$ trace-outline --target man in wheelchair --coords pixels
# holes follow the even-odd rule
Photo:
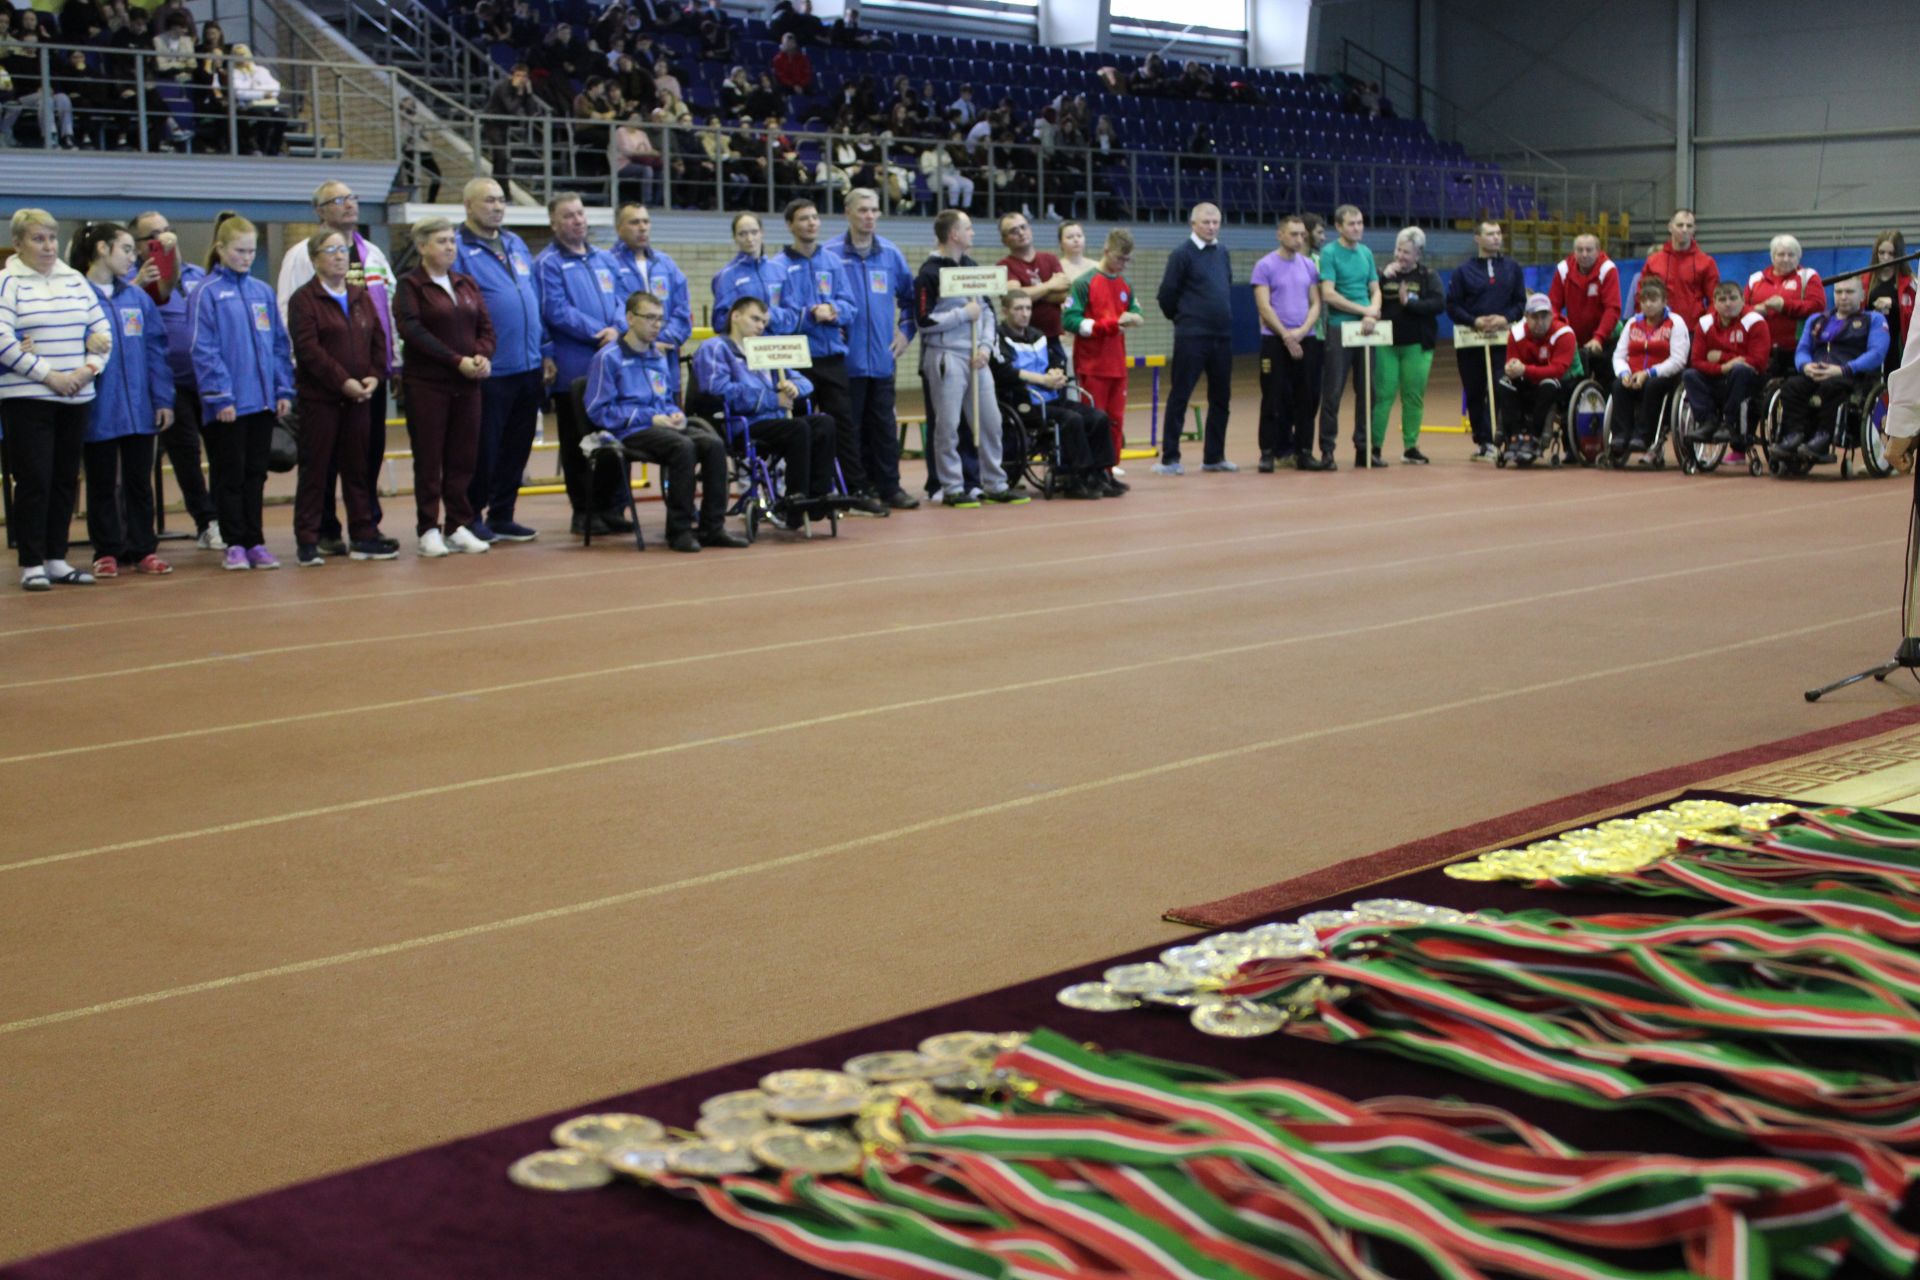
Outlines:
[[[1657,275],[1642,276],[1638,297],[1638,309],[1621,332],[1613,353],[1614,384],[1611,438],[1608,443],[1617,457],[1648,450],[1658,429],[1663,405],[1687,366],[1691,339],[1686,325],[1667,306],[1667,287]]]
[[[1549,431],[1563,381],[1572,367],[1578,345],[1573,328],[1556,318],[1554,306],[1547,295],[1535,292],[1526,299],[1524,319],[1509,331],[1503,375],[1498,384],[1499,422],[1504,436],[1503,447],[1509,460],[1526,467],[1539,457],[1540,443]]]
[[[1794,359],[1795,373],[1781,386],[1782,426],[1774,451],[1785,458],[1797,456],[1817,462],[1829,461],[1836,415],[1860,379],[1880,372],[1891,341],[1885,318],[1875,311],[1863,310],[1863,289],[1857,277],[1843,277],[1832,284],[1834,312],[1809,320],[1800,337]]]
[[[1687,439],[1696,443],[1730,442],[1735,450],[1744,451],[1747,445],[1745,410],[1758,394],[1763,369],[1767,367],[1771,345],[1769,324],[1758,312],[1746,310],[1740,286],[1724,280],[1714,288],[1711,313],[1701,317],[1692,336],[1687,370],[1681,379],[1693,420]]]
[[[668,545],[678,552],[697,552],[703,547],[744,547],[749,543],[724,528],[729,497],[726,448],[718,437],[697,423],[691,424],[674,397],[678,382],[677,356],[662,353],[656,345],[665,320],[664,306],[651,292],[634,291],[626,302],[627,332],[595,353],[589,364],[584,402],[588,419],[599,434],[585,436],[581,448],[592,456],[617,445],[627,459],[653,463],[663,469]],[[702,491],[697,523],[694,506],[696,478]]]
[[[694,378],[702,393],[722,406],[730,437],[737,423],[756,447],[764,446],[779,453],[785,465],[784,491],[773,504],[773,519],[777,525],[791,529],[805,516],[824,515],[835,500],[836,425],[833,418],[824,414],[794,415],[795,402],[813,392],[812,382],[797,370],[750,370],[741,342],[764,334],[768,319],[767,306],[757,298],[746,295],[735,301],[727,317],[728,333],[705,340],[697,350],[693,363]],[[837,505],[851,505],[844,497]]]
[[[1057,465],[1062,493],[1072,500],[1122,496],[1127,488],[1111,477],[1110,470],[1115,464],[1111,426],[1106,414],[1096,408],[1072,402],[1065,390],[1069,381],[1061,342],[1032,326],[1032,298],[1022,289],[1011,289],[1004,298],[1004,321],[997,338],[992,366],[998,399],[1017,415],[1022,435],[1028,441],[1046,440],[1050,427],[1057,440]]]

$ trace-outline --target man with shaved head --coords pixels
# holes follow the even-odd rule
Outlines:
[[[1158,293],[1158,306],[1175,328],[1161,460],[1152,468],[1157,475],[1184,475],[1180,454],[1181,425],[1190,399],[1203,372],[1206,376],[1208,404],[1204,433],[1203,471],[1232,472],[1239,468],[1224,456],[1232,369],[1231,267],[1227,251],[1218,241],[1222,215],[1214,204],[1200,203],[1191,210],[1189,238],[1171,252]]]

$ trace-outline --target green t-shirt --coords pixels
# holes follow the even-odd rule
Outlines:
[[[1363,306],[1370,301],[1370,286],[1379,279],[1372,250],[1363,244],[1349,250],[1342,242],[1336,241],[1324,246],[1321,251],[1319,266],[1323,282],[1332,283],[1340,296]],[[1358,318],[1354,314],[1323,306],[1329,325],[1339,325]]]

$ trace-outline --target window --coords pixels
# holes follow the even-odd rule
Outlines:
[[[1111,0],[1110,11],[1113,19],[1168,25],[1177,29],[1192,24],[1196,27],[1225,32],[1244,32],[1246,28],[1246,0]]]
[[[1039,0],[862,0],[860,12],[876,20],[872,25],[892,29],[965,35],[1030,43],[1037,38]]]

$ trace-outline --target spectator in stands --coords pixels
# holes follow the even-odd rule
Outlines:
[[[1487,335],[1504,333],[1521,319],[1527,295],[1522,268],[1504,253],[1504,234],[1500,222],[1484,219],[1475,226],[1475,256],[1452,271],[1447,293],[1447,312],[1456,326],[1469,326]],[[1490,392],[1484,355],[1470,348],[1456,348],[1456,361],[1465,391],[1474,446],[1473,460],[1484,461],[1494,458],[1488,399]]]
[[[1347,347],[1341,340],[1341,326],[1357,322],[1365,333],[1372,333],[1382,313],[1382,299],[1379,272],[1371,249],[1363,243],[1364,216],[1356,206],[1344,205],[1335,210],[1332,219],[1340,238],[1322,252],[1319,262],[1321,302],[1328,316],[1320,399],[1319,444],[1324,469],[1334,470],[1340,400],[1351,374],[1355,395],[1355,467],[1383,465],[1377,449],[1370,448],[1371,427],[1370,408],[1363,400],[1363,380],[1370,376],[1361,361],[1371,362],[1373,347]]]
[[[1801,323],[1826,311],[1825,287],[1818,273],[1801,265],[1802,247],[1794,236],[1783,234],[1774,236],[1770,243],[1771,265],[1750,275],[1745,291],[1744,306],[1759,315],[1767,325],[1771,352],[1768,363],[1761,366],[1769,377],[1786,377],[1794,371],[1794,352]]]
[[[1700,249],[1695,240],[1696,220],[1693,211],[1684,208],[1675,210],[1668,223],[1669,239],[1666,245],[1648,256],[1642,274],[1660,277],[1666,290],[1668,306],[1689,328],[1710,309],[1713,291],[1719,280],[1718,268],[1713,258]]]
[[[1537,458],[1540,440],[1547,435],[1563,383],[1572,368],[1578,345],[1572,328],[1557,318],[1550,297],[1536,292],[1526,299],[1524,320],[1509,330],[1498,388],[1500,419],[1505,428],[1507,458],[1525,467]]]
[[[1773,449],[1781,455],[1827,461],[1836,414],[1859,380],[1875,375],[1883,368],[1891,340],[1886,318],[1877,311],[1863,309],[1864,290],[1858,277],[1844,277],[1834,282],[1834,312],[1810,320],[1801,334],[1795,354],[1795,374],[1787,379],[1781,391],[1783,404],[1781,434]]]
[[[475,279],[455,268],[462,254],[459,237],[448,219],[430,218],[415,224],[411,233],[420,262],[400,279],[394,317],[405,346],[405,409],[413,456],[418,556],[435,559],[452,553],[481,554],[491,548],[467,527],[475,518],[469,495],[481,433],[482,386],[490,374],[496,336],[483,295]]]
[[[700,42],[700,57],[707,61],[721,61],[733,55],[733,32],[730,20],[718,0],[703,0],[697,7],[690,11],[696,23]]]
[[[159,79],[178,84],[186,84],[192,81],[195,64],[191,18],[183,11],[175,11],[167,20],[165,28],[153,38],[153,46],[158,54],[152,65],[153,72]]]
[[[466,218],[458,233],[460,270],[478,287],[496,338],[488,375],[481,385],[481,420],[468,500],[477,537],[483,529],[499,541],[524,542],[535,539],[537,531],[516,521],[517,500],[547,391],[557,369],[542,355],[546,337],[531,251],[518,235],[504,227],[506,201],[501,186],[491,178],[477,177],[468,182],[463,192]]]
[[[685,93],[679,78],[673,74],[666,59],[660,58],[655,61],[652,68],[652,76],[656,89],[656,93],[670,93],[677,97],[684,99]]]
[[[1696,442],[1726,441],[1742,452],[1747,444],[1742,410],[1758,393],[1762,376],[1768,367],[1771,345],[1769,325],[1758,313],[1745,309],[1739,285],[1725,280],[1715,287],[1713,311],[1698,322],[1690,339],[1689,366],[1681,378],[1694,421],[1688,438]]]
[[[111,356],[111,328],[98,295],[85,277],[58,258],[58,222],[44,210],[22,207],[10,218],[14,254],[0,268],[0,417],[14,490],[8,530],[16,546],[23,590],[48,591],[53,584],[88,585],[94,576],[65,561],[94,383]]]
[[[200,267],[181,258],[176,239],[165,216],[156,210],[138,213],[129,226],[141,263],[131,280],[156,302],[167,337],[167,358],[174,385],[174,413],[171,425],[163,429],[158,440],[166,455],[187,513],[195,521],[197,544],[201,549],[225,550],[215,520],[216,514],[202,470],[200,438],[200,404],[193,373],[190,326],[190,296],[206,276]]]
[[[847,375],[849,410],[858,434],[861,465],[870,493],[892,510],[916,509],[920,502],[905,491],[900,480],[898,424],[895,409],[896,362],[910,344],[915,331],[914,274],[898,247],[877,232],[881,211],[878,195],[869,189],[850,190],[846,200],[847,232],[830,248],[839,263],[847,293],[860,299],[859,307],[847,324]]]
[[[73,103],[69,96],[44,82],[40,70],[38,34],[34,29],[23,25],[23,29],[0,53],[0,67],[12,80],[14,97],[0,108],[0,146],[18,146],[15,129],[23,110],[34,109],[44,139],[57,139],[60,147],[70,150],[77,148]]]
[[[614,129],[612,141],[612,160],[618,181],[618,195],[623,202],[637,199],[641,203],[649,202],[653,197],[657,180],[664,162],[653,141],[652,133],[643,122],[641,113],[636,111]]]
[[[775,84],[771,72],[762,70],[758,75],[747,103],[747,109],[755,118],[775,117],[786,118],[787,102]]]
[[[280,84],[271,71],[253,59],[249,46],[237,43],[234,47],[230,86],[238,111],[242,114],[241,153],[247,155],[278,156],[286,129],[287,112],[280,102]]]
[[[1638,291],[1639,307],[1620,334],[1613,355],[1615,381],[1611,448],[1617,453],[1643,452],[1650,447],[1663,402],[1687,367],[1690,351],[1690,327],[1668,308],[1666,288],[1660,277],[1642,274]]]
[[[265,547],[261,513],[274,422],[292,409],[293,375],[289,340],[272,288],[250,275],[257,248],[257,233],[252,223],[236,214],[216,224],[209,275],[192,297],[192,354],[221,530],[227,545],[224,567],[229,570],[276,569],[279,563]]]
[[[1046,334],[1031,324],[1032,302],[1024,289],[1014,288],[1003,297],[1004,319],[998,333],[992,368],[999,399],[1015,411],[1028,440],[1040,439],[1050,426],[1056,435],[1057,479],[1063,495],[1073,500],[1123,496],[1125,490],[1109,481],[1109,472],[1115,461],[1111,426],[1100,409],[1079,404],[1064,393],[1069,381],[1066,355],[1058,338]]]
[[[618,113],[608,91],[608,85],[604,77],[594,76],[588,79],[581,93],[574,96],[571,115],[575,121],[572,132],[576,154],[576,171],[593,172],[598,163],[603,162],[610,152],[612,125]]]
[[[1260,355],[1260,473],[1271,473],[1281,459],[1291,457],[1298,470],[1323,470],[1314,453],[1314,416],[1323,356],[1314,330],[1321,311],[1318,271],[1305,253],[1306,232],[1299,215],[1285,215],[1277,223],[1278,247],[1255,264],[1251,279],[1253,296],[1262,327]]]
[[[1375,454],[1382,450],[1389,417],[1397,394],[1400,404],[1404,463],[1424,465],[1430,461],[1417,446],[1424,416],[1424,399],[1438,333],[1438,318],[1444,310],[1444,294],[1435,274],[1424,265],[1425,232],[1412,225],[1398,233],[1394,258],[1381,270],[1383,320],[1393,325],[1393,345],[1373,349],[1375,373],[1372,437]]]
[[[634,292],[623,313],[624,334],[595,353],[590,360],[583,402],[590,425],[618,442],[626,457],[659,465],[664,473],[668,542],[672,551],[694,553],[706,546],[742,547],[748,544],[723,527],[728,500],[726,448],[718,436],[690,425],[674,394],[679,380],[677,355],[664,353],[658,340],[664,312],[652,293]],[[702,494],[701,508],[696,519],[693,497],[697,480]]]
[[[1062,307],[1072,283],[1060,261],[1054,254],[1036,249],[1030,222],[1026,215],[1016,212],[1003,215],[999,220],[999,235],[1007,253],[997,264],[1007,268],[1010,283],[1024,290],[1031,305],[1031,322],[1050,338],[1060,338]]]
[[[370,519],[377,525],[384,517],[376,486],[386,448],[387,386],[396,354],[391,306],[397,279],[383,251],[359,233],[359,199],[347,183],[329,180],[314,191],[312,205],[322,228],[340,234],[348,250],[343,267],[347,284],[366,291],[368,303],[387,338],[389,354],[368,396],[366,431],[344,435],[363,440],[366,454],[358,470],[368,481]],[[321,263],[312,253],[309,241],[291,246],[281,262],[276,289],[283,318],[292,329],[291,300],[294,293],[312,279]],[[321,554],[344,555],[350,553],[342,538],[342,525],[334,506],[335,475],[330,462],[314,498],[319,521],[317,540]]]
[[[132,283],[136,250],[132,237],[120,224],[103,222],[87,224],[74,239],[69,264],[87,275],[108,322],[112,356],[94,384],[95,395],[85,435],[88,537],[94,552],[92,571],[96,578],[118,577],[123,566],[137,573],[163,575],[173,571],[157,554],[153,479],[155,434],[171,423],[174,386],[167,360],[167,335],[157,307],[144,291]]]
[[[658,88],[649,68],[628,54],[622,54],[615,62],[614,84],[627,111],[647,115],[659,106]]]
[[[797,99],[812,90],[813,72],[810,60],[793,34],[789,33],[781,37],[779,49],[772,60],[772,71],[776,81],[785,92]]]
[[[738,425],[755,444],[776,451],[785,465],[784,491],[772,514],[776,525],[794,529],[804,517],[823,514],[839,503],[834,494],[835,427],[827,414],[795,414],[796,402],[811,393],[812,383],[796,370],[751,370],[741,344],[764,334],[768,311],[758,298],[743,298],[730,314],[730,331],[702,342],[694,361],[694,375],[704,394],[718,400],[730,432]],[[724,463],[719,472],[724,510]]]
[[[516,120],[537,118],[547,113],[533,91],[529,66],[523,62],[515,62],[507,79],[497,84],[482,109],[485,122],[483,129],[493,174],[503,183],[511,173],[511,156],[509,145]]]
[[[630,523],[620,514],[626,505],[617,488],[626,479],[605,468],[596,472],[578,445],[589,424],[576,418],[569,389],[575,379],[585,377],[593,354],[617,340],[625,327],[624,295],[620,291],[620,267],[611,255],[589,244],[585,208],[578,194],[557,195],[547,203],[553,241],[535,258],[534,273],[539,287],[541,310],[555,367],[554,392],[562,468],[573,513],[574,532],[584,534],[593,519],[601,520],[592,532],[630,532]]]
[[[948,106],[949,117],[957,119],[961,125],[970,127],[980,113],[973,99],[973,87],[969,84],[962,84],[959,89],[957,98]]]
[[[1880,313],[1889,323],[1890,343],[1885,370],[1889,375],[1899,367],[1916,302],[1915,278],[1910,263],[1900,262],[1896,265],[1879,265],[1862,275],[1861,280],[1865,293],[1865,306]],[[1877,265],[1891,263],[1905,256],[1907,250],[1903,233],[1896,229],[1883,232],[1875,241],[1874,260]]]
[[[91,66],[86,52],[77,49],[55,55],[50,66],[52,87],[56,95],[64,95],[71,104],[76,141],[86,149],[99,149],[105,131],[113,124],[118,104],[114,87],[104,79],[103,73]],[[124,133],[119,144],[125,147]]]
[[[1145,323],[1136,293],[1124,276],[1135,246],[1130,232],[1116,228],[1108,233],[1098,267],[1075,280],[1063,318],[1065,328],[1074,333],[1073,368],[1076,380],[1109,421],[1116,461],[1107,478],[1124,492],[1128,487],[1116,478],[1125,473],[1117,464],[1125,448],[1125,423],[1129,364],[1124,331]]]
[[[554,26],[527,57],[534,74],[534,86],[555,114],[565,115],[569,108],[575,81],[584,79],[588,72],[592,53],[576,38],[570,23],[560,22]]]
[[[974,194],[975,184],[965,171],[968,163],[961,128],[956,124],[949,134],[947,144],[928,147],[920,156],[919,165],[930,191],[948,207],[970,210]]]
[[[743,66],[733,66],[726,80],[719,86],[717,102],[721,110],[728,115],[737,115],[748,112],[748,102],[754,87]]]
[[[711,316],[712,326],[717,332],[727,330],[727,312],[740,297],[756,297],[764,304],[769,304],[778,295],[774,283],[776,269],[764,254],[763,233],[759,218],[751,213],[740,213],[732,220],[731,231],[737,255],[711,279],[710,291],[714,300]],[[783,284],[785,272],[781,269],[777,277]]]
[[[203,117],[220,117],[226,114],[226,86],[228,79],[228,48],[222,27],[215,21],[202,22],[196,50],[199,56],[194,78],[200,89],[199,113]],[[225,127],[219,125],[221,138],[225,136]]]
[[[1194,205],[1189,217],[1190,235],[1170,253],[1156,299],[1162,314],[1174,324],[1174,340],[1161,460],[1153,468],[1156,474],[1184,475],[1179,445],[1188,402],[1203,373],[1207,381],[1208,408],[1204,424],[1203,471],[1234,472],[1239,469],[1224,453],[1229,416],[1232,369],[1231,261],[1227,249],[1217,241],[1222,215],[1211,202]]]
[[[375,493],[379,461],[368,445],[376,401],[384,417],[386,396],[378,393],[392,371],[391,318],[381,313],[366,283],[352,280],[352,233],[325,227],[298,247],[309,256],[309,278],[287,298],[288,325],[296,366],[296,389],[301,405],[300,460],[295,509],[296,564],[301,567],[324,566],[325,519],[333,516],[331,490],[336,474],[346,509],[350,546],[339,549],[358,560],[394,559],[400,544],[381,535]],[[338,543],[338,523],[329,540]]]
[[[811,12],[811,0],[778,0],[772,9],[769,24],[770,34],[785,48],[790,36],[796,46],[820,43],[825,31],[825,24]]]
[[[1564,318],[1576,337],[1586,374],[1606,388],[1612,385],[1611,343],[1622,312],[1619,272],[1610,258],[1602,252],[1597,235],[1583,234],[1575,237],[1572,255],[1557,265],[1548,292],[1556,313]]]
[[[1107,115],[1100,115],[1095,124],[1091,140],[1093,149],[1099,152],[1103,157],[1115,154],[1118,150],[1119,144],[1116,127],[1111,117]]]
[[[671,126],[687,126],[693,123],[691,108],[676,94],[662,91],[659,95],[659,106],[655,108],[652,117],[655,123]],[[687,153],[683,134],[673,147],[676,156]]]
[[[1155,53],[1148,56],[1144,63],[1132,73],[1128,80],[1127,88],[1131,93],[1141,96],[1167,96],[1171,88],[1170,79],[1163,60],[1159,54]]]
[[[976,265],[967,252],[974,238],[971,217],[958,210],[943,210],[935,219],[936,250],[920,266],[915,283],[915,317],[922,344],[921,371],[927,387],[928,411],[932,419],[932,465],[942,504],[950,508],[978,508],[983,500],[1014,506],[1030,500],[1009,490],[1002,464],[1002,426],[988,366],[994,346],[995,318],[990,304],[981,295],[942,295],[940,269]],[[959,450],[959,425],[963,412],[973,419],[975,406],[978,411],[974,425],[984,493],[966,488]]]

